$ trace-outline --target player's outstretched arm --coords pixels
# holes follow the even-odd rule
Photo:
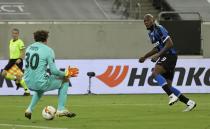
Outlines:
[[[158,52],[157,48],[153,48],[152,50],[147,53],[142,57],[140,57],[139,62],[142,63],[148,58],[152,56]]]
[[[54,62],[50,62],[52,63],[49,63],[49,67],[52,74],[57,76],[70,78],[71,77],[77,77],[78,73],[79,73],[79,69],[74,67],[70,67],[70,65],[65,71],[65,72],[58,70]]]
[[[49,67],[51,74],[61,77],[64,77],[65,76],[65,72],[58,70],[54,62],[54,61],[50,62],[47,63],[49,63]]]
[[[71,77],[77,77],[78,73],[79,73],[79,69],[75,67],[72,67],[68,66],[68,67],[65,71],[65,72],[58,70],[56,66],[54,61],[55,57],[54,51],[52,49],[50,53],[50,54],[47,59],[48,61],[49,66],[51,74],[62,77],[70,78]]]
[[[65,72],[58,70],[55,63],[55,55],[53,50],[52,49],[49,53],[47,60],[51,74],[54,75],[61,77],[65,77]]]

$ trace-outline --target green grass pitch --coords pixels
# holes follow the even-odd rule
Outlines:
[[[38,104],[32,116],[32,120],[29,120],[24,117],[24,113],[25,109],[30,101],[31,97],[15,96],[0,96],[0,129],[54,129],[58,128],[65,129],[210,129],[210,94],[186,94],[197,102],[197,107],[191,112],[183,113],[182,111],[185,107],[185,105],[179,102],[172,106],[168,106],[168,97],[164,94],[153,94],[149,95],[76,95],[68,96],[68,101],[67,105],[70,110],[77,113],[77,117],[73,118],[56,118],[51,121],[44,120],[41,115],[41,112],[44,106],[51,105],[56,107],[57,103],[57,96],[44,96]]]

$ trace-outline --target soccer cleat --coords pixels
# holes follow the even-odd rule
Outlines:
[[[169,105],[171,106],[177,102],[178,101],[178,97],[173,94],[172,93],[169,97]]]
[[[25,115],[25,117],[29,119],[31,119],[32,113],[31,112],[27,112],[26,110]]]
[[[68,111],[69,110],[63,110],[61,111],[57,110],[56,115],[58,117],[64,117],[62,116],[70,117],[71,118],[76,116],[76,114]]]
[[[187,107],[184,111],[183,109],[183,112],[188,112],[192,110],[196,107],[196,105],[195,101],[191,100],[190,99],[187,103]]]
[[[30,92],[28,90],[24,92],[23,96],[30,96]]]
[[[30,96],[30,93],[24,92],[23,96]]]

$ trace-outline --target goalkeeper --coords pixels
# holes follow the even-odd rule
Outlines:
[[[34,37],[35,43],[31,44],[26,50],[25,57],[26,62],[24,75],[24,79],[30,90],[34,91],[34,94],[30,103],[28,107],[25,112],[25,116],[29,119],[31,119],[32,113],[37,103],[43,95],[44,93],[45,92],[53,90],[58,89],[58,105],[57,109],[56,116],[61,117],[61,116],[74,117],[76,114],[69,111],[65,108],[65,106],[67,99],[67,93],[69,85],[69,78],[77,76],[78,72],[78,68],[72,68],[68,67],[66,71],[64,72],[57,69],[54,61],[55,57],[54,52],[51,48],[47,46],[48,32],[44,30],[39,30],[34,33]],[[48,75],[47,70],[48,65],[51,73],[51,75]]]
[[[27,86],[24,81],[21,77],[21,75],[19,75],[18,76],[17,71],[20,71],[22,73],[23,62],[24,54],[24,49],[25,49],[23,41],[20,39],[19,38],[19,29],[15,28],[12,31],[12,40],[11,38],[9,47],[10,53],[10,58],[8,63],[5,67],[1,75],[7,79],[16,81],[17,89],[21,86],[23,87],[25,92],[24,91],[24,96],[26,96],[30,95],[30,92]],[[12,74],[9,72],[12,68],[15,69]],[[13,68],[15,65],[15,63],[17,67]]]

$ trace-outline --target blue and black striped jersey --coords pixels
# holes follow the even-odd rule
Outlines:
[[[166,40],[170,37],[167,30],[162,26],[160,25],[155,25],[154,29],[153,30],[153,31],[150,30],[148,34],[151,41],[154,46],[154,47],[158,49],[158,51],[162,51],[160,50],[163,49],[165,45]],[[174,48],[171,48],[165,53],[168,54],[176,55],[176,50]]]

